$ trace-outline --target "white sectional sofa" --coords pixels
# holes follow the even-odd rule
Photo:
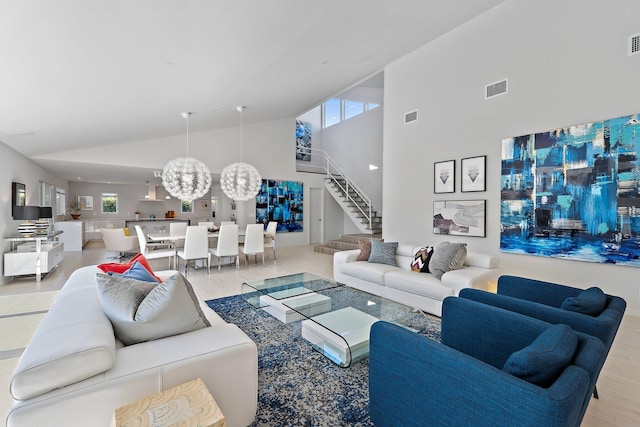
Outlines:
[[[114,409],[136,401],[146,396],[178,385],[198,377],[202,379],[226,417],[227,424],[232,427],[246,426],[253,422],[257,409],[257,390],[258,382],[257,349],[255,343],[235,325],[226,323],[201,301],[200,305],[211,326],[170,337],[124,346],[115,337],[111,323],[103,311],[96,285],[97,266],[79,268],[70,277],[25,350],[11,381],[11,392],[15,400],[7,419],[7,427],[27,426],[110,427]],[[164,279],[176,271],[155,273]]]
[[[468,252],[463,268],[447,272],[439,279],[428,273],[413,272],[410,267],[415,253],[421,248],[406,244],[399,244],[396,251],[396,266],[356,260],[360,253],[360,249],[338,252],[334,254],[333,267],[334,279],[338,282],[400,303],[414,307],[437,316],[441,316],[443,299],[449,296],[457,296],[461,289],[470,287],[486,289],[488,282],[497,280],[499,273],[498,265],[499,261],[497,257],[474,252]]]

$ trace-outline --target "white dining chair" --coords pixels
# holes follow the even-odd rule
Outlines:
[[[218,258],[218,269],[220,272],[221,264],[221,257],[235,257],[236,270],[239,268],[239,259],[238,236],[238,225],[234,224],[230,224],[226,225],[221,225],[218,236],[217,247],[209,249],[210,253]]]
[[[242,247],[241,252],[245,254],[245,265],[248,265],[248,256],[253,254],[256,258],[258,254],[262,254],[262,262],[265,263],[264,256],[264,229],[262,224],[248,224],[246,230],[244,244]]]
[[[175,265],[175,255],[176,257],[175,249],[171,248],[165,249],[158,249],[150,250],[149,246],[148,246],[146,237],[141,227],[135,224],[136,235],[137,234],[140,252],[145,258],[149,260],[154,259],[165,258],[169,258],[169,267],[170,269],[173,261]]]
[[[265,250],[268,244],[270,246],[273,252],[274,262],[276,259],[276,243],[277,221],[270,221],[267,226],[267,228],[264,234]]]
[[[221,225],[233,225],[237,223],[234,221],[221,221]]]
[[[208,229],[204,226],[187,226],[183,249],[177,251],[177,257],[183,259],[185,262],[185,276],[187,276],[188,270],[188,265],[190,261],[205,260],[207,264],[207,271],[210,272],[210,258],[208,244]]]
[[[169,225],[169,235],[173,242],[173,246],[176,248],[184,248],[184,236],[186,236],[186,231],[188,226],[188,222],[171,222]],[[182,237],[182,239],[179,238]]]

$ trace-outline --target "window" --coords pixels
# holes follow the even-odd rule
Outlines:
[[[193,201],[191,200],[182,200],[181,203],[181,212],[184,213],[193,213]]]
[[[341,100],[337,98],[333,98],[323,103],[323,127],[325,128],[333,125],[341,121]]]
[[[66,197],[65,190],[61,188],[56,188],[56,207],[55,211],[56,215],[65,215],[66,213]]]
[[[103,193],[101,196],[102,213],[118,213],[118,194],[114,193]]]
[[[357,101],[339,98],[331,98],[322,104],[322,114],[323,128],[326,128],[359,115],[363,113],[380,107],[380,103]]]
[[[356,101],[346,100],[344,102],[344,119],[346,120],[353,117],[363,113],[364,111],[364,103]]]

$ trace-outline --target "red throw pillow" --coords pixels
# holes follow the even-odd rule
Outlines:
[[[128,270],[132,266],[135,261],[137,261],[159,282],[157,283],[162,283],[162,279],[157,276],[153,271],[143,254],[139,254],[134,257],[127,263],[107,263],[96,266],[105,273],[111,272],[121,274]]]

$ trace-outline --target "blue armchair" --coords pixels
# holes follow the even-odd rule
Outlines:
[[[380,321],[372,325],[370,341],[370,416],[376,426],[445,426],[462,425],[485,426],[579,426],[586,410],[595,381],[604,361],[605,348],[601,341],[585,334],[575,333],[578,343],[571,362],[548,387],[541,387],[501,370],[512,354],[528,346],[545,331],[554,325],[505,310],[462,298],[448,297],[443,302],[441,344],[396,325]]]
[[[593,316],[560,308],[567,298],[579,296],[583,289],[521,277],[504,275],[499,278],[498,283],[497,294],[470,288],[461,290],[459,297],[473,300],[519,313],[554,324],[565,324],[570,326],[573,330],[597,337],[604,343],[607,355],[610,349],[626,308],[626,301],[618,296],[606,295],[606,302],[604,308],[600,314]],[[597,392],[594,388],[594,395],[597,399]]]

